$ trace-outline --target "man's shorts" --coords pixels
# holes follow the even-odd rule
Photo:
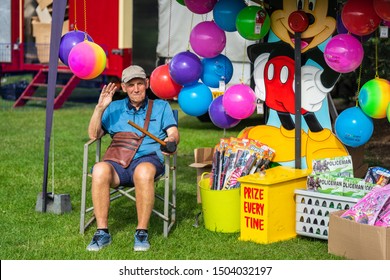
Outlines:
[[[155,153],[143,156],[131,161],[130,165],[126,168],[124,168],[119,164],[115,162],[111,161],[106,161],[108,162],[113,165],[113,166],[119,177],[121,186],[129,186],[133,185],[133,179],[134,171],[138,164],[142,163],[143,162],[148,162],[153,164],[156,168],[156,173],[155,178],[159,177],[160,176],[164,173],[164,166],[160,161],[158,156]]]

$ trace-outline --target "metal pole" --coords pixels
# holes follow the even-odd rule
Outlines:
[[[47,196],[47,190],[48,170],[49,160],[50,140],[52,128],[52,124],[54,107],[54,101],[56,89],[57,77],[57,71],[58,65],[60,40],[62,35],[62,30],[67,0],[54,0],[53,3],[53,8],[51,28],[50,51],[49,63],[48,84],[47,91],[46,114],[45,144],[44,151],[44,171],[42,187],[42,212],[46,212]]]
[[[295,32],[295,42],[294,51],[295,61],[295,93],[295,169],[301,169],[301,32]]]

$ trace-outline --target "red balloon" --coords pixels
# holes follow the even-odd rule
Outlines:
[[[344,6],[343,6],[341,15],[343,23],[345,27],[350,33],[362,36],[367,35],[375,31],[378,27],[381,21],[381,19],[375,11],[373,3],[374,0],[348,0]]]
[[[390,0],[374,0],[374,8],[379,17],[383,19],[384,20],[389,21],[390,19]]]
[[[182,88],[182,86],[176,83],[171,77],[169,73],[169,65],[165,64],[157,67],[152,73],[150,77],[150,87],[154,94],[158,97],[164,99],[171,99],[178,96],[179,93]]]

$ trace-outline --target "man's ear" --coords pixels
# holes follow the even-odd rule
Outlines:
[[[125,83],[122,82],[121,85],[122,91],[125,92],[126,92],[126,87]]]
[[[145,81],[145,85],[146,89],[149,88],[150,84],[150,82],[149,78],[146,78]]]

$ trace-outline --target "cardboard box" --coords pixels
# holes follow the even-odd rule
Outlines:
[[[330,217],[329,228],[328,249],[328,253],[347,258],[347,259],[366,260],[390,260],[390,227],[381,227],[362,224],[340,217],[345,212],[344,210],[331,213]]]
[[[212,162],[214,152],[214,148],[207,147],[205,148],[200,148],[194,149],[194,163],[190,164],[189,166],[197,169],[197,202],[201,204],[201,199],[200,192],[199,183],[202,178],[202,174],[206,172],[210,173],[211,172]]]
[[[264,170],[265,174],[256,173],[238,178],[238,180],[241,184],[241,215],[240,240],[251,241],[258,243],[265,244],[290,239],[296,237],[296,209],[294,195],[295,189],[304,189],[306,185],[306,178],[309,172],[308,170],[295,169],[290,167],[280,166]]]
[[[35,18],[32,18],[32,34],[34,38],[35,36],[35,41],[37,50],[38,60],[42,63],[48,63],[49,61],[50,48],[51,30],[51,23],[43,23],[39,21]],[[62,32],[62,36],[63,35],[69,31],[69,21],[65,20],[63,24]]]

